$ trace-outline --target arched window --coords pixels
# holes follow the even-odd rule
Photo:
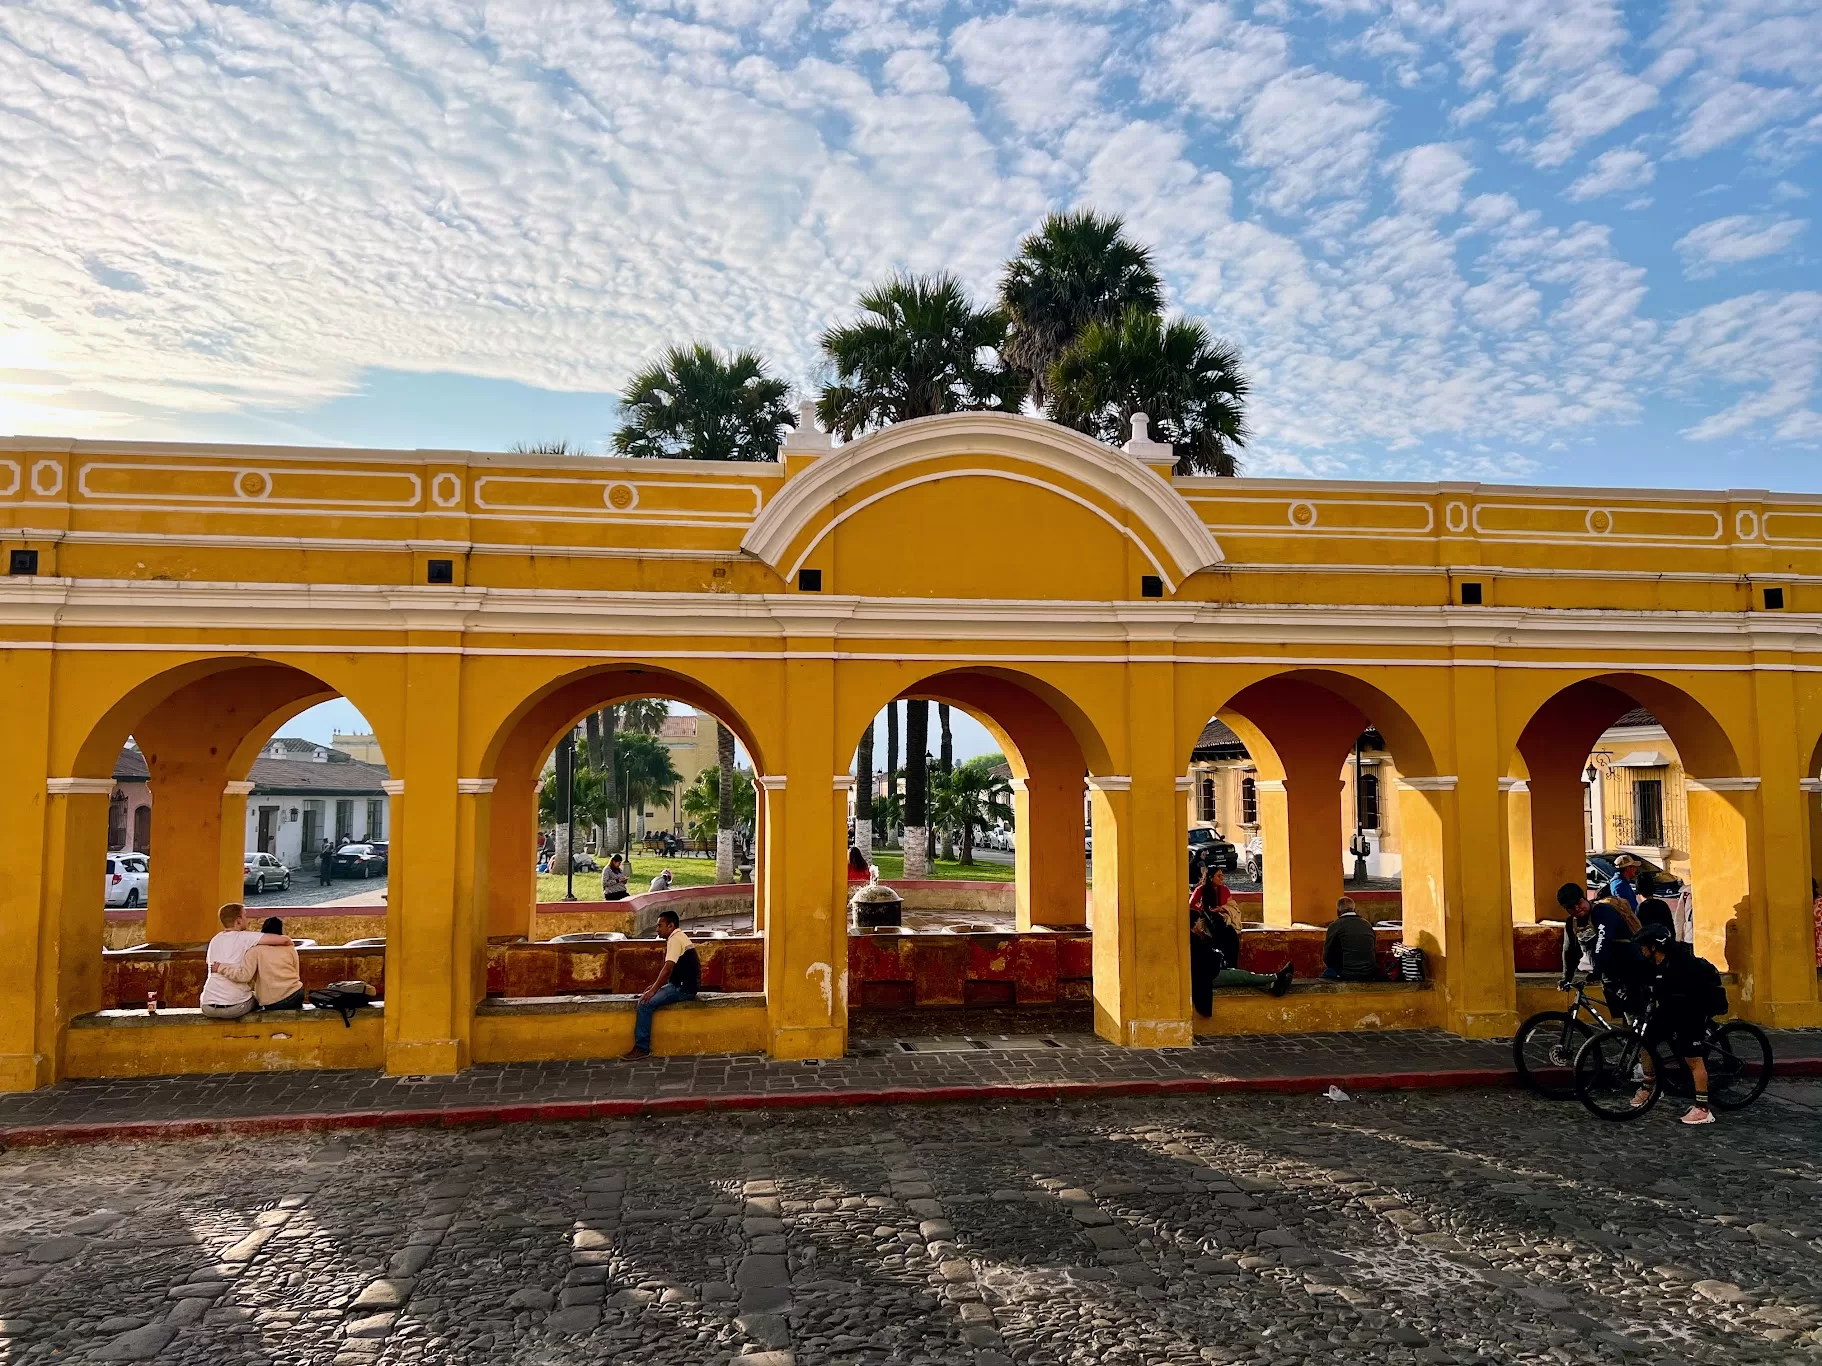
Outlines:
[[[1216,793],[1215,783],[1212,777],[1205,777],[1200,784],[1200,820],[1210,823],[1218,823]]]
[[[1380,789],[1378,775],[1371,773],[1362,773],[1359,778],[1357,793],[1357,820],[1362,829],[1378,830],[1380,823]]]
[[[1252,776],[1242,778],[1241,787],[1242,821],[1244,825],[1256,825],[1258,821],[1256,781]]]

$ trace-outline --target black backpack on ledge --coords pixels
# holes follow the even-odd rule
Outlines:
[[[375,994],[371,985],[362,980],[335,982],[324,988],[309,993],[308,1000],[311,1005],[319,1009],[333,1010],[340,1014],[346,1027],[351,1028],[355,1012],[373,1001]]]

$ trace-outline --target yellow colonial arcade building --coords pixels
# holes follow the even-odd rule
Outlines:
[[[1185,906],[1191,753],[1212,717],[1245,742],[1265,848],[1264,926],[1327,923],[1345,876],[1336,833],[1342,763],[1369,727],[1395,757],[1404,940],[1426,950],[1430,981],[1407,994],[1345,987],[1258,1001],[1247,1027],[1343,1029],[1419,1023],[1478,1037],[1512,1032],[1522,1003],[1513,929],[1555,913],[1555,888],[1584,877],[1583,767],[1598,736],[1639,707],[1663,724],[1684,767],[1696,948],[1732,974],[1738,1012],[1769,1026],[1822,1026],[1812,925],[1822,718],[1822,496],[1171,477],[1171,451],[1136,434],[1123,450],[1024,416],[965,414],[906,422],[840,447],[802,425],[771,464],[474,453],[139,444],[18,438],[0,442],[0,707],[6,734],[0,822],[0,1089],[32,1089],[63,1077],[294,1066],[362,1066],[427,1075],[487,1062],[614,1055],[626,1046],[631,1014],[613,992],[533,1010],[489,982],[501,945],[537,942],[536,787],[554,745],[587,713],[628,697],[672,698],[723,720],[751,757],[759,790],[752,902],[756,966],[749,988],[660,1013],[659,1049],[817,1058],[845,1051],[851,998],[846,825],[857,737],[893,698],[945,701],[983,719],[1012,764],[1017,820],[1016,940],[1080,928],[1096,1031],[1130,1047],[1181,1047],[1211,1025],[1191,1012]],[[132,736],[155,790],[148,943],[200,945],[223,901],[240,900],[248,770],[274,732],[300,711],[339,695],[369,720],[391,773],[391,874],[383,927],[383,1004],[348,1027],[328,1011],[259,1023],[106,1009],[101,882],[114,763]]]

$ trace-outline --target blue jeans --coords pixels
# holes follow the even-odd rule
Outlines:
[[[659,988],[648,1001],[641,1002],[636,1008],[635,1047],[649,1051],[651,1047],[652,1023],[654,1013],[659,1009],[674,1003],[695,1000],[695,992],[685,992],[668,983]]]

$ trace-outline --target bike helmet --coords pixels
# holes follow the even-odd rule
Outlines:
[[[1675,934],[1671,927],[1656,923],[1643,924],[1634,936],[1634,942],[1642,947],[1666,949],[1675,942]]]

